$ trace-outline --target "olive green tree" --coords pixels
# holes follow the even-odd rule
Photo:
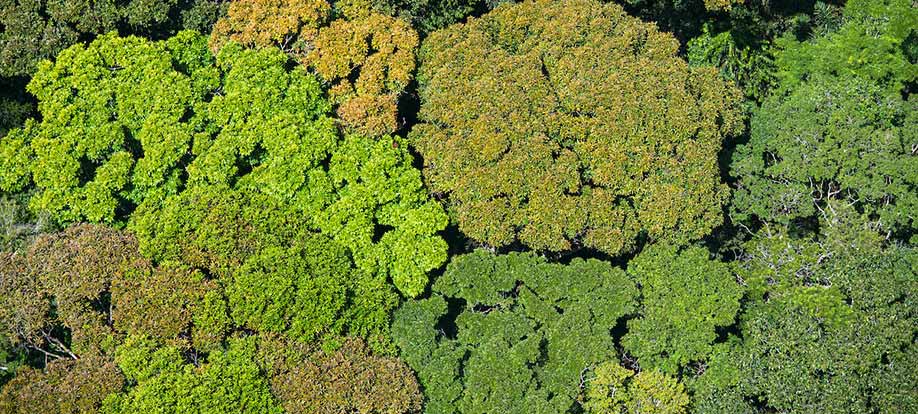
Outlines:
[[[333,351],[317,349],[312,345],[287,340],[274,336],[262,335],[259,344],[259,355],[270,378],[271,390],[287,413],[303,413],[332,414],[347,412],[366,414],[406,414],[419,412],[423,398],[415,375],[405,363],[396,357],[374,355],[362,340],[355,338],[345,338],[338,349]]]
[[[502,6],[485,15],[431,34],[422,45],[418,78],[421,103],[419,122],[411,132],[412,142],[424,158],[424,172],[432,192],[445,200],[461,231],[481,243],[496,247],[518,242],[536,250],[563,251],[582,245],[615,255],[632,250],[639,235],[676,244],[703,237],[723,221],[722,208],[729,192],[718,176],[717,154],[723,140],[742,127],[738,91],[720,79],[712,68],[690,68],[677,54],[678,42],[669,35],[626,14],[620,6],[589,0],[537,1]]]

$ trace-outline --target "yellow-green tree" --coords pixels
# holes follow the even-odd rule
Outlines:
[[[421,47],[419,78],[421,102],[420,123],[412,130],[412,141],[424,158],[426,178],[433,192],[444,196],[461,230],[473,239],[492,246],[503,246],[518,241],[537,250],[562,251],[581,245],[612,254],[630,251],[639,235],[676,244],[703,237],[722,222],[722,206],[728,196],[727,188],[719,179],[717,157],[723,139],[741,128],[737,90],[719,79],[713,69],[691,68],[677,55],[678,43],[674,38],[626,14],[620,6],[589,0],[535,1],[499,7],[486,15],[432,34]]]
[[[593,372],[587,387],[584,406],[590,414],[683,414],[687,412],[689,397],[683,385],[673,378],[659,372],[646,370],[636,373],[621,366],[614,362],[607,362],[598,366]]]

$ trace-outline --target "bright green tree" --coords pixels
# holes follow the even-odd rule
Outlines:
[[[77,221],[111,222],[123,216],[132,204],[140,204],[150,193],[175,192],[181,186],[180,165],[190,148],[194,131],[193,124],[184,120],[192,106],[202,103],[205,95],[218,87],[219,76],[203,39],[187,31],[168,42],[152,42],[136,37],[121,38],[112,33],[102,37],[86,46],[76,45],[62,52],[54,62],[44,61],[27,88],[38,98],[42,121],[29,120],[23,128],[11,131],[0,143],[3,173],[0,179],[0,190],[17,191],[32,183],[38,190],[30,202],[33,210],[47,213],[62,223]]]
[[[45,62],[29,86],[39,99],[43,120],[32,120],[0,141],[0,190],[17,191],[34,185],[37,191],[30,201],[33,210],[50,214],[58,221],[128,222],[138,235],[144,252],[157,260],[176,257],[180,231],[195,231],[185,216],[201,213],[206,207],[187,202],[207,194],[252,199],[251,208],[265,210],[264,214],[285,214],[284,222],[296,222],[296,231],[259,222],[260,227],[281,233],[259,235],[281,246],[305,230],[324,234],[347,249],[358,269],[376,279],[388,280],[407,297],[419,294],[427,284],[426,272],[439,266],[446,259],[446,244],[436,233],[446,226],[446,217],[439,205],[429,200],[406,144],[398,137],[369,138],[356,135],[340,136],[327,113],[330,109],[317,79],[300,68],[289,70],[287,56],[274,49],[246,50],[235,44],[224,47],[216,57],[211,55],[202,36],[187,31],[161,42],[107,35],[85,47],[78,45],[64,51],[54,63]],[[220,253],[232,257],[244,253],[225,250]],[[209,269],[215,263],[191,263]]]
[[[500,257],[481,250],[454,259],[434,285],[432,298],[408,302],[396,312],[393,324],[393,335],[405,361],[417,372],[427,398],[426,413],[562,413],[574,410],[584,376],[589,368],[604,361],[617,358],[611,330],[620,318],[633,310],[637,289],[621,270],[601,261],[576,259],[568,265],[551,264],[533,255],[514,253]]]
[[[143,412],[216,414],[221,413],[258,413],[281,414],[283,411],[270,391],[268,381],[257,363],[256,341],[254,337],[230,339],[227,350],[209,353],[206,362],[198,361],[198,366],[186,363],[179,349],[172,347],[161,347],[154,341],[132,335],[119,349],[116,358],[119,366],[129,380],[136,385],[106,398],[100,411],[104,414],[133,413]]]
[[[627,15],[619,6],[590,0],[536,1],[499,7],[486,15],[429,35],[422,46],[418,79],[421,100],[420,123],[412,129],[412,141],[425,160],[425,175],[433,192],[443,195],[462,232],[475,240],[491,246],[504,246],[518,241],[536,250],[563,251],[584,245],[614,255],[632,250],[639,235],[678,244],[705,236],[722,221],[722,206],[729,194],[718,176],[717,155],[723,139],[741,128],[738,91],[720,79],[712,68],[690,68],[677,54],[679,42],[650,25]]]

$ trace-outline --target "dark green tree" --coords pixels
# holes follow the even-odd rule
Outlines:
[[[208,32],[219,16],[223,7],[220,0],[105,0],[101,1],[81,0],[2,0],[0,7],[0,77],[27,76],[34,72],[39,61],[55,57],[62,50],[80,41],[90,40],[96,35],[116,30],[124,34],[140,34],[157,38],[164,38],[172,35],[182,28]]]
[[[561,413],[573,411],[587,371],[596,365],[617,358],[611,331],[621,317],[633,311],[638,290],[623,271],[601,261],[576,259],[568,265],[551,264],[533,255],[513,253],[503,256],[478,251],[454,259],[434,285],[432,298],[405,303],[396,313],[393,325],[393,335],[404,359],[417,373],[427,396],[426,413]]]
[[[804,42],[785,37],[780,42],[776,60],[778,81],[776,93],[765,101],[752,117],[749,143],[737,147],[730,173],[737,179],[737,190],[734,194],[734,219],[743,222],[753,219],[775,223],[830,221],[837,213],[832,201],[839,201],[852,206],[863,215],[866,223],[887,238],[909,238],[916,226],[914,211],[918,210],[918,180],[915,176],[918,117],[914,99],[908,99],[907,86],[916,79],[918,68],[905,54],[904,43],[918,22],[918,12],[906,1],[891,0],[882,2],[851,1],[845,9],[846,23],[835,32]]]
[[[746,262],[752,265],[740,267],[740,276],[757,287],[740,322],[741,339],[734,338],[718,347],[703,374],[691,380],[695,395],[696,411],[707,413],[752,412],[751,400],[761,408],[790,413],[819,412],[831,413],[912,412],[918,407],[918,395],[914,392],[918,377],[914,371],[903,368],[916,359],[914,339],[918,333],[918,302],[914,299],[918,286],[918,256],[913,248],[894,247],[883,250],[869,244],[846,248],[839,244],[790,239],[776,235],[774,240],[754,242]]]

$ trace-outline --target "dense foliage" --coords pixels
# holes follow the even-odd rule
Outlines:
[[[918,106],[918,8],[913,0],[164,0],[0,0],[0,414],[64,413],[575,414],[909,414],[918,412]]]
[[[837,32],[803,43],[783,38],[777,58],[778,89],[752,117],[749,142],[738,148],[732,170],[739,182],[734,204],[739,221],[754,216],[762,220],[784,223],[834,214],[830,200],[840,200],[857,208],[876,230],[889,237],[910,235],[918,225],[914,216],[918,208],[918,160],[915,156],[918,143],[918,106],[902,89],[918,77],[918,59],[910,61],[903,43],[910,32],[906,28],[918,28],[918,9],[908,7],[907,2],[893,1],[882,7],[863,1],[853,1],[846,10],[851,18]],[[876,20],[883,16],[891,17],[885,23]]]
[[[768,406],[790,413],[817,412],[831,413],[910,412],[918,408],[914,385],[918,382],[918,375],[910,369],[917,357],[915,343],[918,282],[918,256],[913,248],[896,247],[883,251],[869,245],[850,247],[820,245],[814,242],[792,240],[783,235],[773,235],[751,242],[750,251],[755,252],[740,262],[740,275],[750,281],[751,292],[746,312],[741,316],[739,337],[733,338],[716,351],[708,369],[697,381],[699,412],[755,412],[747,397],[755,396]]]
[[[635,286],[621,270],[596,260],[576,260],[569,265],[552,264],[528,254],[493,255],[480,250],[468,255],[457,257],[433,286],[432,298],[407,303],[394,315],[393,334],[402,351],[402,357],[417,371],[428,400],[426,413],[562,413],[573,409],[587,367],[616,357],[611,330],[620,318],[632,311],[637,293]],[[437,329],[443,318],[452,318],[453,332]],[[452,314],[451,305],[460,307],[458,315]]]
[[[689,363],[705,360],[712,351],[712,346],[717,336],[716,329],[732,325],[743,293],[741,286],[735,282],[728,265],[708,259],[708,251],[694,246],[678,254],[675,248],[652,246],[646,249],[628,264],[628,273],[633,276],[641,287],[642,303],[639,318],[628,321],[628,332],[622,339],[622,345],[637,358],[642,368],[659,370],[668,373],[673,373]]]
[[[204,31],[208,31],[222,11],[221,2],[212,0],[168,0],[160,1],[138,0],[110,0],[102,1],[80,0],[3,0],[0,4],[0,27],[4,28],[0,34],[0,77],[7,77],[31,75],[40,60],[54,57],[62,50],[94,35],[116,30],[126,33],[149,34],[157,37],[170,34],[182,28]]]
[[[707,68],[691,69],[676,54],[679,45],[672,37],[628,15],[618,6],[588,0],[531,2],[497,9],[484,17],[432,34],[422,47],[420,68],[421,122],[412,131],[413,140],[425,161],[425,174],[433,192],[442,192],[465,235],[491,246],[505,246],[517,240],[536,250],[564,251],[579,244],[614,255],[632,250],[641,234],[655,241],[682,243],[705,236],[722,221],[721,209],[729,193],[715,171],[722,140],[741,126],[736,91]]]
[[[130,227],[139,235],[143,251],[158,261],[183,253],[184,232],[200,232],[205,225],[216,231],[237,231],[248,218],[251,225],[264,226],[255,238],[269,237],[277,246],[293,242],[303,232],[324,233],[350,250],[358,267],[371,276],[390,277],[401,292],[412,297],[426,286],[426,272],[445,261],[445,243],[434,233],[445,226],[445,214],[424,194],[419,173],[412,167],[410,155],[397,137],[373,140],[356,135],[339,136],[326,112],[329,108],[316,79],[302,70],[285,68],[286,56],[275,50],[242,50],[238,45],[225,47],[216,58],[209,54],[203,38],[189,31],[165,41],[153,42],[134,37],[105,36],[85,47],[76,46],[63,52],[56,62],[44,64],[28,87],[39,98],[42,114],[62,113],[27,122],[24,128],[12,131],[0,144],[4,169],[0,189],[15,191],[32,184],[38,191],[31,199],[32,209],[50,214],[63,223],[81,220],[110,223],[125,219],[137,205]],[[205,199],[223,204],[234,213],[213,217],[223,222],[210,224],[204,215],[213,213],[212,203],[201,204]],[[198,249],[211,250],[239,259],[239,253],[214,244],[218,240],[202,240]],[[302,224],[291,227],[280,224],[297,216]],[[223,268],[220,263],[197,263],[200,267]],[[259,218],[245,217],[250,208]],[[231,215],[244,215],[230,222]]]

